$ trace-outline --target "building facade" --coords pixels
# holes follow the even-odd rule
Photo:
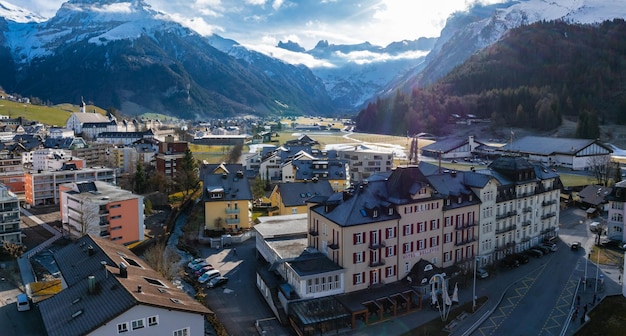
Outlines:
[[[63,184],[59,186],[60,194],[60,210],[62,225],[69,231],[70,235],[79,236],[89,234],[122,244],[137,242],[144,239],[144,210],[143,197],[105,182],[98,181]]]
[[[20,244],[22,243],[21,234],[19,201],[17,196],[12,192],[11,192],[7,186],[0,184],[0,243],[8,242]]]
[[[42,205],[51,205],[59,203],[59,185],[66,183],[85,181],[101,181],[109,183],[116,183],[115,171],[110,168],[93,168],[73,169],[69,168],[65,170],[49,171],[30,171],[25,174],[25,202],[33,206]]]

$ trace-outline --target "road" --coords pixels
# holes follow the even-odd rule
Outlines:
[[[594,236],[590,233],[584,220],[585,211],[575,208],[561,211],[559,235],[561,240],[558,244],[558,251],[549,254],[539,259],[532,259],[528,265],[524,265],[514,271],[516,273],[525,270],[506,292],[493,314],[471,335],[559,335],[565,326],[572,303],[575,299],[578,282],[584,275],[586,256],[594,241]],[[588,277],[594,277],[596,269],[594,264],[588,263],[587,268]],[[570,244],[575,241],[579,241],[583,244],[581,250],[575,251],[570,249]],[[497,299],[488,287],[478,293],[485,294],[492,298]]]

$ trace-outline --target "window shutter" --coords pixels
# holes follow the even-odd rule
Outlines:
[[[410,248],[409,252],[413,252],[414,250],[414,243],[412,240],[410,243]]]
[[[353,264],[356,264],[357,262],[357,253],[353,253]]]
[[[394,245],[393,247],[393,251],[394,255],[397,255],[397,245]]]
[[[353,245],[356,245],[357,243],[357,234],[355,234],[357,233],[353,234]]]
[[[363,239],[363,244],[366,244],[367,242],[366,236],[367,238],[366,232],[364,232],[362,233]]]

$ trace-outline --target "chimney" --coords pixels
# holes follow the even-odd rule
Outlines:
[[[119,264],[120,274],[119,272],[120,277],[125,278],[129,277],[128,276],[128,273],[126,265],[123,262]]]
[[[94,249],[92,245],[90,245],[87,250],[88,254],[88,256],[93,256],[94,254]]]
[[[89,275],[88,278],[88,292],[89,294],[93,294],[95,291],[95,287],[96,283],[95,276],[91,275]]]

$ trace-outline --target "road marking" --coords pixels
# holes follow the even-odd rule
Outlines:
[[[559,296],[554,307],[539,334],[540,335],[559,335],[562,329],[562,327],[568,317],[570,308],[574,297],[578,280],[577,270],[575,269],[570,276]]]
[[[480,335],[493,335],[498,329],[502,322],[506,320],[519,303],[524,297],[535,282],[545,269],[548,263],[544,263],[542,266],[530,272],[526,276],[516,283],[516,286],[508,291],[514,294],[504,298],[498,307],[494,312],[481,326],[476,332]]]

